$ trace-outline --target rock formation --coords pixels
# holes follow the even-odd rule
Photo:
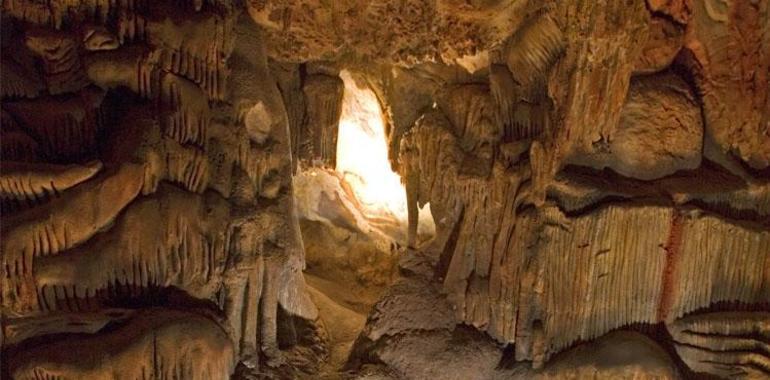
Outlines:
[[[0,153],[0,379],[439,378],[770,378],[770,3],[764,0],[569,0],[554,2],[535,0],[194,0],[7,0],[2,2]],[[341,117],[357,110],[345,102],[353,86],[374,95],[384,130],[364,135],[383,136],[390,168],[400,176],[406,215],[369,212],[349,174],[339,167]]]

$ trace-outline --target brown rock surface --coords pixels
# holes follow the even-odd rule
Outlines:
[[[602,169],[608,167],[624,176],[648,180],[670,175],[680,170],[695,169],[700,166],[702,154],[703,128],[700,109],[686,83],[674,75],[654,75],[641,77],[631,82],[628,94],[616,130],[607,143],[595,148],[593,152],[573,158],[571,163]]]
[[[6,0],[0,6],[0,97],[0,378],[43,379],[182,378],[186,379],[329,378],[767,378],[770,370],[770,2],[762,0],[332,0],[120,0]],[[365,176],[341,168],[342,162],[360,163],[373,178],[391,178],[393,187],[377,182],[379,199],[364,198]],[[345,123],[356,124],[381,150],[341,138]],[[399,210],[369,212],[395,199]]]

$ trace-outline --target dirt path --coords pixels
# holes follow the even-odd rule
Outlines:
[[[363,328],[367,317],[363,312],[354,310],[364,305],[351,306],[350,303],[355,301],[350,297],[350,293],[343,285],[321,279],[309,274],[305,274],[310,296],[318,308],[320,316],[329,336],[329,344],[330,354],[329,359],[321,368],[318,375],[319,379],[340,379],[345,377],[341,371],[348,357],[352,345]]]

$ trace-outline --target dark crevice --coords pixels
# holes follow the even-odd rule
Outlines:
[[[697,186],[708,185],[711,193],[721,193],[745,188],[746,184],[743,180],[723,170],[715,164],[705,160],[700,169],[683,171],[657,180],[645,181],[622,176],[608,169],[600,171],[591,168],[576,166],[568,166],[557,177],[581,186],[585,186],[597,191],[597,199],[582,207],[569,209],[554,190],[550,190],[548,198],[559,206],[568,217],[576,217],[589,214],[608,205],[628,205],[632,207],[649,206],[677,207],[681,208],[694,207],[714,214],[736,225],[755,230],[765,230],[770,228],[770,218],[753,209],[737,209],[724,202],[710,202],[697,198],[698,194],[693,194],[695,198],[677,205],[672,199],[673,193],[687,193]]]
[[[657,11],[652,9],[648,1],[644,1],[645,6],[648,12],[650,13],[651,17],[655,17],[664,19],[670,22],[680,28],[686,27],[686,25],[681,22],[677,20],[671,15],[665,13],[661,11]]]
[[[503,350],[500,360],[497,365],[496,369],[500,370],[511,369],[515,368],[517,364],[520,364],[521,362],[516,361],[515,356],[516,348],[515,344],[511,343],[506,345]]]
[[[684,329],[680,331],[685,334],[689,334],[701,337],[710,338],[732,338],[745,339],[756,340],[765,343],[770,344],[770,338],[763,335],[758,332],[754,333],[736,334],[730,334],[715,332],[704,332],[696,331],[689,329]]]
[[[690,349],[703,351],[716,356],[723,355],[741,355],[739,354],[748,355],[754,354],[758,355],[763,356],[767,355],[767,353],[759,349],[728,350],[719,350],[711,348],[704,346],[700,346],[684,342],[674,340],[674,345],[676,346],[689,348]],[[714,362],[726,365],[732,364],[734,365],[738,363],[722,362]]]
[[[443,281],[448,271],[458,241],[464,218],[465,209],[461,208],[458,216],[452,228],[447,241],[436,265],[434,278],[439,281]]]
[[[708,313],[725,312],[770,312],[770,299],[766,302],[754,303],[749,303],[737,301],[723,301],[715,302],[710,305],[709,306],[693,310],[683,315],[680,319],[695,315]]]

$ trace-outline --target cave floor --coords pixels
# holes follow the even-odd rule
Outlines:
[[[305,278],[307,282],[309,295],[319,310],[319,315],[328,335],[329,349],[329,359],[321,366],[318,376],[324,379],[342,378],[342,370],[350,353],[351,347],[364,326],[367,315],[359,310],[366,305],[359,303],[351,305],[351,301],[356,302],[352,298],[349,289],[343,284],[333,282],[306,273]]]

